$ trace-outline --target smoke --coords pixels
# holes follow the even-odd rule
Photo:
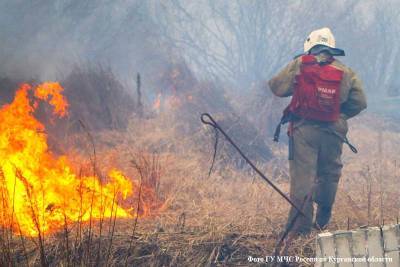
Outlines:
[[[358,0],[324,1],[309,0],[296,2],[290,1],[192,1],[172,0],[162,1],[118,0],[112,1],[64,0],[12,1],[0,0],[0,63],[0,75],[45,79],[55,79],[58,75],[67,73],[74,63],[93,62],[109,66],[121,77],[132,80],[137,72],[141,72],[145,83],[172,61],[184,59],[197,76],[203,79],[218,80],[244,93],[254,84],[269,78],[297,53],[302,52],[302,43],[308,33],[317,28],[329,26],[336,36],[338,46],[346,50],[347,55],[343,60],[357,71],[364,80],[368,91],[385,95],[396,85],[395,64],[400,58],[400,52],[392,44],[398,43],[399,17],[400,3],[396,1],[364,1]]]
[[[147,3],[143,1],[83,1],[77,0],[63,1],[42,0],[38,1],[0,1],[0,22],[2,26],[0,30],[1,49],[0,60],[0,73],[27,78],[36,77],[43,79],[53,79],[63,73],[67,73],[73,64],[85,62],[93,62],[111,66],[119,75],[126,76],[133,75],[138,71],[145,71],[156,68],[164,58],[163,51],[155,47],[157,43],[157,29],[151,25],[151,20],[147,13]]]

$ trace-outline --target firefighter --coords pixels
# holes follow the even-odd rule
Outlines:
[[[311,32],[304,44],[304,54],[296,58],[267,83],[275,96],[284,97],[292,96],[290,104],[285,110],[281,123],[289,122],[288,131],[289,139],[290,197],[297,206],[302,208],[306,216],[298,216],[291,231],[300,234],[306,234],[311,231],[313,224],[313,202],[317,203],[317,208],[314,225],[317,229],[324,229],[329,222],[342,168],[341,156],[343,143],[349,144],[354,152],[356,151],[347,140],[346,136],[348,129],[347,120],[355,116],[367,107],[366,99],[361,81],[351,69],[335,58],[335,56],[345,56],[344,51],[335,47],[335,39],[329,28],[323,28]],[[292,208],[289,213],[287,228],[296,216],[296,210]]]

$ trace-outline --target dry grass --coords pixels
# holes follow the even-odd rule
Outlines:
[[[278,235],[284,224],[289,207],[282,199],[253,173],[224,166],[218,160],[216,171],[207,179],[212,152],[212,143],[203,146],[193,143],[193,137],[177,138],[174,127],[164,127],[171,124],[173,118],[164,118],[144,121],[139,128],[131,125],[125,133],[111,132],[101,132],[96,135],[98,166],[106,168],[110,163],[137,179],[142,176],[142,182],[153,188],[157,198],[163,200],[163,205],[154,207],[147,216],[136,220],[130,219],[103,221],[100,236],[100,222],[93,222],[89,234],[88,225],[84,225],[81,236],[76,239],[79,224],[69,225],[68,229],[43,238],[43,248],[47,264],[54,266],[213,266],[218,264],[231,265],[248,265],[247,256],[262,257],[273,254]],[[385,123],[371,116],[364,116],[351,122],[350,138],[360,151],[358,155],[354,155],[345,146],[343,158],[345,165],[329,230],[355,228],[364,225],[376,225],[396,222],[400,211],[400,190],[398,186],[400,158],[396,150],[399,146],[400,135]],[[42,264],[38,240],[11,235],[6,229],[2,229],[0,243],[3,247],[0,257],[1,265],[13,264],[34,266]],[[271,144],[275,159],[268,163],[259,164],[268,176],[273,178],[286,193],[289,189],[287,173],[286,148],[284,144]],[[315,230],[311,235],[295,239],[289,247],[288,255],[313,256]],[[200,135],[211,142],[212,132],[203,131]],[[70,142],[81,143],[81,136],[71,138]],[[67,152],[85,155],[85,149]],[[136,208],[138,198],[128,204]],[[148,192],[144,191],[141,198],[146,199]],[[137,118],[132,123],[139,123]]]

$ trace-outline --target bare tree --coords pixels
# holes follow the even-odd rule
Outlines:
[[[166,40],[174,46],[178,51],[184,51],[184,58],[195,70],[197,74],[208,78],[230,82],[238,87],[248,87],[251,83],[265,78],[268,72],[276,68],[283,59],[293,52],[290,45],[281,47],[274,45],[283,42],[278,40],[283,38],[292,43],[296,37],[296,31],[289,29],[284,35],[273,32],[282,22],[281,18],[273,14],[279,13],[288,18],[286,22],[289,28],[298,27],[290,18],[291,8],[279,1],[218,1],[206,0],[195,2],[190,2],[178,0],[171,0],[155,7],[155,16],[156,24],[162,25],[164,29],[163,34]]]

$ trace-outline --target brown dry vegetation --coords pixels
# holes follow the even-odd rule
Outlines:
[[[140,129],[135,126],[139,119],[133,119],[126,132],[104,131],[95,136],[98,149],[98,165],[116,164],[132,176],[139,177],[138,167],[142,169],[143,182],[156,187],[156,195],[164,204],[147,217],[138,219],[135,226],[135,219],[117,220],[115,230],[112,220],[103,222],[103,235],[99,237],[98,224],[90,229],[94,234],[89,242],[87,224],[77,239],[77,225],[68,225],[68,234],[62,230],[58,233],[44,238],[44,249],[47,262],[52,266],[97,266],[102,265],[125,266],[200,266],[220,264],[233,265],[246,265],[248,255],[261,257],[273,254],[278,234],[282,229],[289,206],[272,190],[254,174],[225,166],[218,166],[211,177],[207,177],[212,149],[211,143],[207,149],[211,149],[208,157],[196,150],[197,145],[191,141],[191,137],[178,139],[174,128],[156,129],[161,125],[168,125],[174,118],[166,116],[147,120]],[[346,146],[343,158],[345,165],[332,220],[329,230],[353,228],[361,226],[394,223],[399,215],[400,206],[398,201],[400,190],[396,185],[399,179],[397,147],[400,137],[388,124],[373,116],[363,116],[351,122],[350,138],[359,148],[359,155],[353,155]],[[1,242],[7,250],[2,250],[2,263],[9,261],[16,265],[41,265],[40,254],[37,240],[15,236],[10,240],[3,229]],[[284,191],[288,192],[286,153],[286,146],[282,144],[271,144],[275,159],[260,166],[267,175],[273,178]],[[289,246],[289,254],[296,255],[312,256],[316,231],[309,236],[298,238]],[[171,146],[162,152],[159,146]],[[83,149],[74,153],[89,153]],[[70,137],[76,141],[82,137]],[[144,136],[139,131],[146,131]],[[207,135],[205,128],[202,134]]]

